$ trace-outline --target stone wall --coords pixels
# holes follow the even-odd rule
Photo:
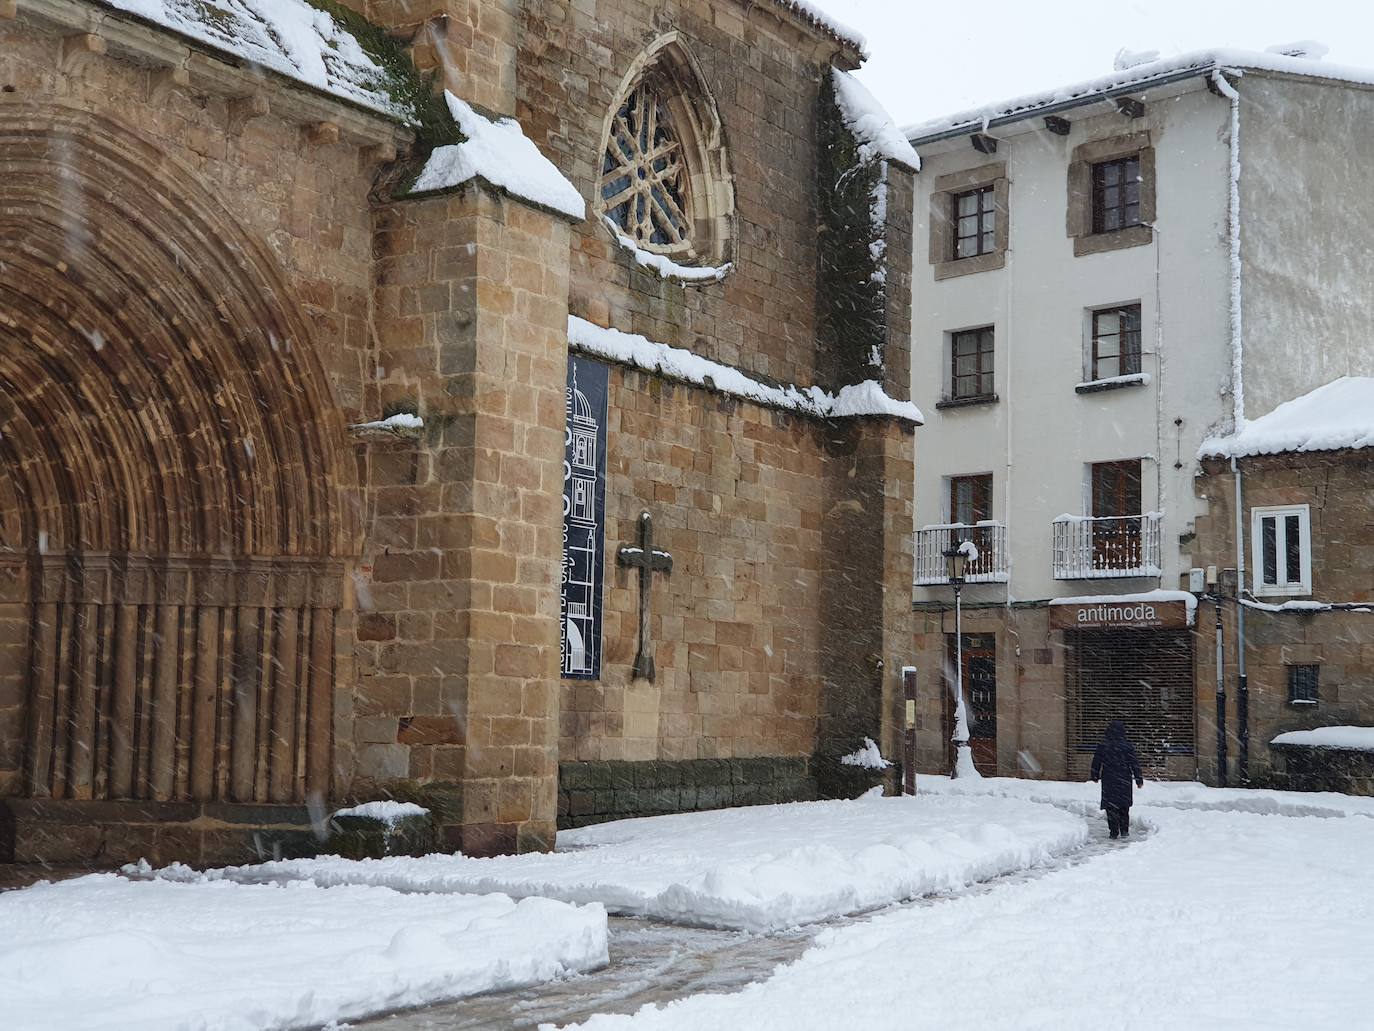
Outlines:
[[[172,225],[168,240],[177,240],[177,220],[197,214],[202,195],[213,198],[211,218],[232,229],[231,239],[207,238],[179,253],[188,274],[212,269],[211,255],[236,240],[241,268],[258,262],[280,291],[273,300],[296,331],[274,341],[279,354],[295,354],[300,367],[320,366],[328,378],[314,404],[300,381],[278,379],[278,387],[292,400],[270,412],[284,439],[320,432],[327,436],[331,463],[310,469],[323,491],[339,491],[340,505],[331,515],[343,529],[342,558],[359,553],[357,501],[342,426],[377,414],[370,348],[372,238],[369,193],[382,162],[409,135],[388,122],[279,80],[232,66],[208,52],[181,50],[186,77],[178,80],[148,54],[177,59],[177,46],[152,29],[129,25],[106,47],[102,37],[74,37],[83,47],[64,40],[73,27],[38,18],[36,5],[20,5],[19,18],[0,19],[0,118],[18,124],[31,116],[40,124],[69,126],[71,147],[66,159],[78,170],[95,161],[135,163],[140,189],[115,198],[128,219]],[[11,661],[17,649],[27,651],[27,614],[4,623],[0,686],[0,793],[19,792],[18,761],[24,750],[23,663]],[[346,601],[334,624],[335,646],[329,649],[338,737],[350,739],[352,608]],[[76,222],[89,217],[95,238],[119,247],[118,228],[106,218],[105,197],[83,197],[67,179],[50,177],[53,208]],[[242,303],[225,278],[209,287],[205,302],[229,326],[231,310]],[[222,342],[211,334],[198,337],[200,366],[221,368]],[[141,286],[165,311],[180,300],[170,279]],[[226,407],[262,407],[267,398],[251,398],[225,378],[220,388],[236,392]],[[224,475],[218,459],[202,451],[204,480]],[[83,255],[74,251],[67,262],[78,276],[83,271]],[[275,506],[261,500],[255,514],[266,522]],[[346,787],[352,768],[334,770],[338,784]],[[336,571],[332,594],[342,595],[347,584]],[[259,458],[266,463],[270,444],[258,437]],[[305,513],[304,496],[290,500],[298,514]],[[188,409],[206,400],[182,398]],[[320,118],[338,118],[322,131]],[[112,339],[108,355],[125,341]],[[0,510],[9,508],[0,486]]]
[[[598,682],[564,681],[559,755],[564,760],[735,758],[749,756],[809,756],[814,749],[821,683],[819,649],[825,463],[820,431],[813,421],[613,366],[609,408],[603,677]],[[658,678],[652,683],[630,678],[638,637],[639,576],[614,561],[617,546],[634,542],[640,510],[652,511],[657,545],[674,555],[672,575],[654,577],[651,627]]]
[[[813,800],[818,792],[812,764],[804,757],[757,758],[635,762],[615,760],[560,763],[558,824],[560,828],[584,826],[611,820],[750,805]]]
[[[1050,632],[1048,607],[970,604],[966,593],[962,621],[964,634],[992,634],[996,637],[998,738],[996,775],[1061,779],[1067,774],[1066,739],[1065,658],[1062,635]],[[949,698],[953,683],[945,658],[955,628],[951,591],[949,609],[923,607],[916,612],[914,663],[918,671],[918,713],[916,763],[918,772],[948,774],[951,762],[947,711],[953,713]],[[1021,753],[1032,759],[1039,770],[1025,761]]]
[[[447,197],[395,201],[378,209],[377,382],[383,408],[422,411],[427,427],[418,440],[380,443],[368,457],[368,503],[378,551],[359,573],[366,587],[360,631],[356,792],[415,792],[444,811],[449,843],[473,852],[551,845],[553,832],[558,653],[557,588],[561,546],[563,395],[565,379],[568,230],[562,221],[486,192],[469,190]]]
[[[730,158],[737,215],[733,230],[732,271],[720,284],[686,287],[641,268],[596,219],[582,223],[574,237],[570,311],[589,320],[690,350],[765,378],[808,385],[816,381],[815,127],[820,83],[833,55],[854,59],[837,44],[782,20],[775,5],[699,0],[645,3],[640,0],[541,0],[526,4],[518,71],[519,117],[527,132],[587,197],[594,197],[603,154],[605,121],[637,56],[663,34],[676,31],[699,65],[704,87],[717,104]]]
[[[858,56],[778,6],[711,0],[641,4],[622,0],[504,2],[350,0],[349,6],[415,38],[416,61],[489,111],[518,114],[531,138],[590,196],[607,113],[636,55],[667,32],[679,32],[722,116],[736,215],[729,227],[732,270],[719,284],[687,287],[643,271],[596,222],[566,223],[480,186],[421,200],[389,199],[411,134],[386,121],[198,48],[184,52],[189,81],[166,65],[179,44],[145,26],[124,27],[108,51],[36,15],[0,21],[0,122],[17,109],[47,104],[90,127],[72,135],[73,151],[117,135],[137,141],[157,205],[131,194],[123,205],[176,213],[181,196],[212,197],[227,239],[260,263],[290,331],[270,341],[271,358],[255,357],[252,333],[202,333],[197,355],[234,354],[258,375],[277,366],[272,430],[285,444],[314,432],[327,440],[329,461],[290,469],[335,495],[329,616],[285,665],[329,689],[279,713],[318,734],[332,722],[332,764],[313,758],[285,801],[397,796],[431,804],[447,844],[473,852],[549,847],[556,819],[558,762],[655,762],[633,780],[687,808],[720,798],[717,761],[726,761],[732,803],[814,795],[813,753],[892,735],[896,663],[907,635],[911,434],[888,419],[831,425],[619,369],[612,376],[608,551],[630,538],[640,508],[650,508],[677,569],[654,584],[658,681],[632,683],[638,586],[610,560],[606,581],[606,676],[599,685],[558,683],[557,599],[567,314],[689,348],[767,379],[816,383],[815,120],[819,84],[832,60],[851,68]],[[231,799],[218,772],[187,807],[157,796],[109,812],[15,803],[35,842],[73,820],[104,828],[71,840],[71,856],[91,861],[143,846],[160,858],[238,857],[251,821],[300,835],[300,812],[203,809]],[[194,626],[204,641],[241,641],[234,654],[181,663],[176,674],[198,685],[195,724],[227,763],[225,728],[273,741],[272,721],[239,720],[260,602],[237,601]],[[0,794],[21,793],[31,604],[19,576],[0,568]],[[890,217],[887,390],[906,396],[910,175],[895,170]],[[0,474],[0,547],[31,521]],[[347,429],[400,411],[423,416],[419,433]],[[288,479],[274,485],[285,539],[299,513]],[[228,407],[259,407],[271,394],[234,386]],[[186,837],[180,824],[207,820],[215,834]],[[136,283],[139,297],[154,298],[163,281]],[[53,208],[80,210],[81,197],[57,197]],[[293,362],[320,375],[297,380]]]
[[[1273,612],[1251,607],[1246,612],[1247,669],[1249,685],[1250,769],[1253,778],[1262,778],[1277,765],[1268,741],[1281,732],[1331,725],[1374,725],[1374,615],[1360,611]],[[1254,457],[1241,460],[1247,548],[1250,544],[1250,510],[1255,507],[1310,504],[1312,551],[1312,595],[1308,601],[1359,603],[1374,600],[1374,459],[1366,450]],[[1195,563],[1235,569],[1234,481],[1226,462],[1204,461],[1197,492],[1209,500],[1209,514],[1196,521]],[[1231,775],[1234,783],[1238,750],[1236,710],[1234,606],[1228,604],[1225,625]],[[1289,704],[1286,666],[1290,664],[1319,665],[1318,704]],[[1198,731],[1210,771],[1215,772],[1214,700],[1210,707],[1199,702],[1209,729]],[[1211,651],[1199,648],[1199,679],[1213,684]],[[1246,551],[1247,587],[1251,587],[1251,554]]]

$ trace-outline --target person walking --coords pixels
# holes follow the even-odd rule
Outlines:
[[[1133,785],[1143,788],[1143,779],[1140,764],[1134,747],[1127,738],[1124,722],[1118,719],[1109,723],[1104,740],[1097,746],[1091,767],[1091,780],[1102,784],[1100,807],[1106,812],[1110,838],[1115,839],[1121,836],[1129,836],[1129,813],[1133,800]]]

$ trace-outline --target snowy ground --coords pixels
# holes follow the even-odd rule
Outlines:
[[[1221,809],[1225,795],[1203,787],[1149,784],[1138,798],[1158,787],[1167,806],[1137,805],[1136,841],[1117,844],[1104,855],[1027,880],[921,907],[905,907],[823,933],[800,959],[736,994],[696,996],[627,1016],[596,1016],[577,1026],[592,1031],[655,1031],[746,1026],[754,1031],[862,1027],[867,1031],[960,1027],[987,1029],[1151,1029],[1164,1027],[1343,1028],[1366,1025],[1374,996],[1366,961],[1374,952],[1374,901],[1367,859],[1374,851],[1374,820],[1335,813],[1365,809],[1366,800],[1344,799],[1326,817],[1273,815]],[[955,785],[955,790],[1038,791],[1078,808],[1095,786],[992,781]],[[1268,793],[1270,805],[1291,804],[1289,793]],[[1188,795],[1207,808],[1177,808]]]
[[[919,797],[764,807],[626,821],[559,835],[563,853],[484,860],[450,857],[354,863],[330,859],[196,875],[172,868],[150,883],[103,875],[0,895],[0,1027],[55,1029],[298,1027],[548,980],[563,971],[594,968],[607,960],[607,923],[600,907],[452,893],[501,880],[514,890],[602,898],[615,907],[688,922],[763,929],[825,918],[825,927],[768,936],[613,919],[612,965],[593,975],[397,1015],[375,1025],[389,1030],[530,1027],[552,1019],[592,1031],[660,1031],[722,1027],[795,1029],[1052,1028],[1345,1028],[1363,1026],[1374,1004],[1366,957],[1374,954],[1374,898],[1367,866],[1374,844],[1374,800],[1339,795],[1241,791],[1151,782],[1138,794],[1130,843],[1104,840],[1094,785],[995,779],[958,781],[922,776]],[[301,882],[307,875],[390,883],[435,894]],[[288,880],[256,886],[224,879],[268,874]]]
[[[310,880],[317,884],[371,884],[411,891],[500,892],[519,897],[537,895],[573,902],[601,902],[611,911],[703,926],[769,931],[857,912],[1016,871],[1080,846],[1088,836],[1083,820],[1058,809],[1014,799],[937,797],[933,795],[765,806],[622,821],[559,834],[559,852],[483,859],[444,855],[353,861],[332,857],[273,863],[224,871],[221,875],[240,880]]]
[[[420,896],[367,887],[320,888],[307,884],[247,886],[224,881],[189,883],[130,881],[109,873],[0,894],[0,1025],[8,1031],[246,1031],[263,1028],[316,1027],[329,1021],[549,980],[570,971],[591,969],[607,961],[607,917],[600,906],[576,907],[545,899],[512,900],[503,896]]]
[[[1211,787],[1195,782],[1169,781],[1147,781],[1144,789],[1135,789],[1134,806],[1214,810],[1277,815],[1330,817],[1353,816],[1374,817],[1374,797],[1348,795],[1334,792],[1307,792]],[[1099,812],[1100,785],[1089,782],[1046,781],[1011,778],[982,778],[951,781],[948,777],[923,775],[918,778],[918,790],[924,794],[940,796],[1011,798],[1049,803],[1090,816]]]

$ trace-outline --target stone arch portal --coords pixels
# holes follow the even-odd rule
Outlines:
[[[193,175],[153,146],[104,119],[52,105],[0,106],[0,625],[0,682],[24,699],[23,785],[34,797],[294,802],[330,787],[336,612],[342,605],[346,555],[356,554],[342,422],[305,322],[273,260]]]

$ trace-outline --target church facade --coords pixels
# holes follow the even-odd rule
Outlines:
[[[551,847],[557,827],[620,816],[844,793],[856,784],[838,758],[871,738],[897,752],[901,663],[910,643],[913,408],[909,401],[911,202],[915,158],[851,77],[862,43],[803,4],[730,0],[299,0],[146,4],[128,0],[0,0],[0,861],[222,863],[311,848],[331,806],[387,796],[429,806],[445,846],[477,854]]]

